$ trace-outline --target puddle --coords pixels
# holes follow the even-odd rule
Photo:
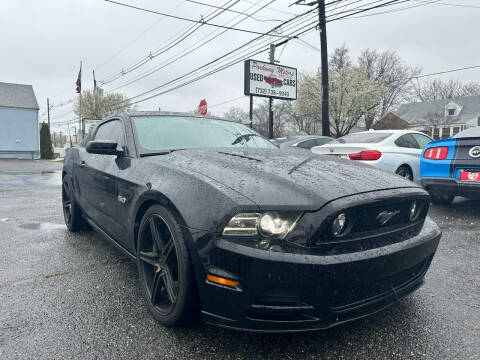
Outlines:
[[[19,225],[19,228],[31,230],[51,230],[62,229],[66,229],[66,225],[65,224],[47,223],[25,223],[27,224],[23,224]]]

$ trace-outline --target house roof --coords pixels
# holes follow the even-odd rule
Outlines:
[[[443,115],[445,111],[445,106],[450,103],[453,102],[462,107],[461,111],[456,118],[457,118],[459,122],[467,121],[480,115],[480,96],[469,96],[467,97],[459,97],[442,100],[414,103],[402,104],[395,113],[396,115],[412,124],[420,123],[425,121],[424,116],[429,113],[431,114],[438,113]]]
[[[376,130],[395,129],[404,129],[408,128],[409,124],[409,123],[398,116],[395,113],[389,112],[372,126],[372,129]]]
[[[32,86],[30,85],[17,84],[0,82],[0,107],[24,108],[25,109],[34,109],[38,110],[39,108]]]

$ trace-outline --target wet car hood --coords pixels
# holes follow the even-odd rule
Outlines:
[[[233,189],[249,199],[262,208],[297,208],[315,210],[321,207],[329,201],[354,194],[397,188],[419,188],[415,184],[398,176],[390,174],[370,166],[330,156],[325,156],[275,149],[227,149],[189,150],[180,150],[167,155],[144,158],[148,162],[160,163],[164,166],[170,166],[193,174],[198,173]]]

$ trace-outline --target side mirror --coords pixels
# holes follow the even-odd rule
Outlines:
[[[117,142],[108,140],[96,140],[94,141],[90,141],[87,143],[86,150],[89,153],[96,154],[113,155],[122,156],[125,152],[121,149],[117,148]]]

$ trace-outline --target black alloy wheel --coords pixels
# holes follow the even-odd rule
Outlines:
[[[167,326],[179,325],[192,316],[194,300],[193,292],[194,286],[190,261],[181,230],[173,215],[165,208],[159,205],[154,205],[147,211],[142,220],[139,231],[137,247],[137,258],[140,280],[142,284],[148,305],[155,318]]]
[[[413,175],[409,167],[405,166],[401,166],[396,170],[396,174],[408,180],[414,181],[413,180]]]
[[[73,232],[77,232],[83,230],[87,230],[88,226],[85,220],[83,219],[81,211],[78,205],[76,204],[71,185],[68,176],[64,176],[62,183],[62,203],[64,219],[66,225],[69,231]]]

